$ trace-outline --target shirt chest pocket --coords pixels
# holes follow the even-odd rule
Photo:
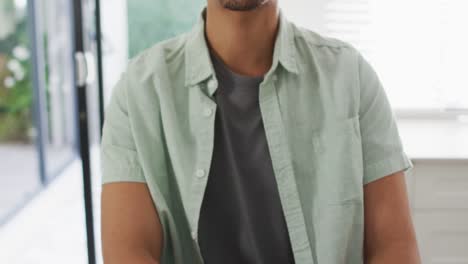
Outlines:
[[[362,186],[363,168],[362,149],[359,124],[359,116],[342,119],[335,119],[326,123],[319,129],[312,132],[309,147],[313,148],[312,155],[313,155],[312,162],[314,174],[314,182],[316,186],[317,193],[316,197],[322,202],[326,204],[339,204],[362,201]]]

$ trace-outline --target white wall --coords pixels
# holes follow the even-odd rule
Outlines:
[[[127,7],[127,0],[101,0],[101,7],[102,32],[103,38],[103,63],[104,85],[104,90],[105,104],[107,105],[110,97],[112,88],[118,80],[125,67],[128,60],[128,30]]]

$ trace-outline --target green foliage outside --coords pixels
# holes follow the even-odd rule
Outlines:
[[[132,57],[142,50],[151,46],[157,42],[167,39],[181,33],[189,30],[197,20],[203,7],[206,3],[206,0],[132,0],[127,2],[128,8],[129,38],[129,56]]]
[[[13,1],[9,0],[2,0],[0,4],[0,24],[7,30],[0,31],[0,142],[9,141],[29,141],[28,132],[32,125],[31,109],[32,101],[32,83],[30,79],[30,75],[31,67],[29,58],[27,28],[27,24],[25,16],[18,13],[14,6]]]

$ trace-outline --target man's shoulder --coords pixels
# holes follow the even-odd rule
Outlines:
[[[135,55],[129,59],[127,66],[127,72],[136,73],[134,74],[150,73],[156,71],[162,67],[166,67],[175,60],[182,59],[184,52],[184,48],[188,35],[188,31],[177,35],[168,39],[160,41],[151,45],[151,46],[147,48],[142,50]]]
[[[318,47],[325,47],[337,49],[348,50],[354,50],[355,48],[351,43],[341,39],[325,35],[316,31],[300,26],[293,24],[294,26],[295,36],[296,40],[302,41],[310,45]]]
[[[326,67],[333,65],[332,67],[336,66],[336,69],[340,69],[339,66],[344,65],[349,68],[352,65],[358,65],[357,60],[361,52],[358,48],[351,43],[342,39],[337,38],[325,35],[313,30],[298,26],[293,24],[294,38],[299,57],[303,59],[302,63],[315,63],[323,65],[327,65]],[[351,71],[340,71],[346,73]]]

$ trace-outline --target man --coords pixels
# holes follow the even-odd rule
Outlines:
[[[420,263],[408,204],[404,175],[412,166],[402,147],[391,108],[377,75],[360,53],[349,44],[296,26],[283,15],[276,0],[208,0],[196,26],[190,32],[155,45],[132,59],[115,88],[106,116],[101,147],[103,176],[102,205],[102,238],[105,264],[130,263],[224,263],[322,263]]]

